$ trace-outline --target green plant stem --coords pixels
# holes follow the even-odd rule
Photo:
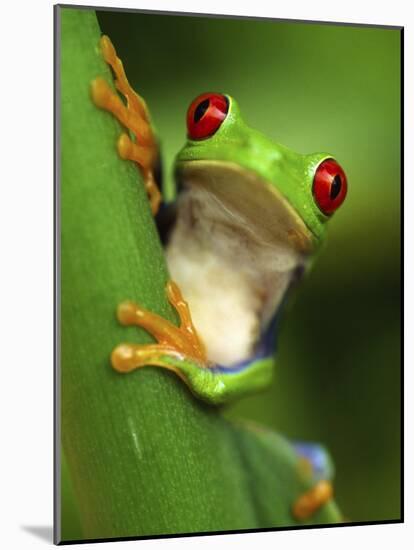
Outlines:
[[[254,519],[237,466],[240,461],[231,443],[226,439],[221,418],[194,400],[179,380],[171,374],[151,367],[125,377],[114,372],[109,365],[110,351],[121,341],[149,342],[148,334],[119,326],[115,317],[115,307],[122,299],[131,298],[170,319],[174,318],[165,298],[166,268],[145,192],[136,167],[117,158],[115,146],[121,128],[108,114],[99,111],[90,100],[89,87],[92,77],[103,76],[110,80],[110,74],[101,57],[98,46],[100,32],[93,12],[61,9],[62,56],[61,61],[62,96],[62,177],[61,200],[62,230],[61,253],[62,377],[62,429],[63,443],[79,504],[84,531],[86,538],[254,527]]]

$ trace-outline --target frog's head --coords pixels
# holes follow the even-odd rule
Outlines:
[[[247,126],[242,119],[237,102],[231,96],[213,93],[199,95],[191,104],[187,113],[188,141],[177,157],[176,168],[178,180],[185,185],[199,185],[213,193],[224,207],[231,209],[240,220],[251,227],[259,238],[268,242],[276,241],[285,243],[300,253],[307,255],[318,246],[324,235],[326,223],[343,202],[347,192],[347,180],[344,172],[337,162],[327,153],[303,155],[294,152],[282,145],[274,142]]]

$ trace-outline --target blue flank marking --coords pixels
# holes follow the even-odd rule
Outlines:
[[[302,457],[306,459],[311,463],[313,471],[313,475],[315,479],[323,479],[330,478],[330,469],[327,455],[322,446],[316,443],[292,442],[292,444],[296,452]]]

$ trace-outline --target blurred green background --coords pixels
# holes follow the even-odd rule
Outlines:
[[[185,142],[185,112],[192,99],[203,91],[222,91],[236,97],[247,123],[298,152],[331,151],[347,172],[349,187],[348,199],[330,223],[328,240],[313,269],[295,295],[281,325],[278,346],[279,368],[269,391],[243,400],[228,409],[229,416],[251,418],[274,428],[292,438],[322,442],[329,448],[336,465],[336,498],[346,517],[353,522],[400,518],[401,295],[400,270],[400,30],[390,29],[238,19],[224,19],[98,11],[97,15],[102,31],[110,36],[124,64],[131,83],[147,101],[161,140],[166,180],[171,178],[174,155]],[[66,484],[63,514],[73,514]],[[75,529],[75,516],[65,526]]]

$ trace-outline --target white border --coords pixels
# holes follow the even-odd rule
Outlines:
[[[0,217],[1,253],[1,283],[0,288],[2,352],[0,385],[1,425],[1,481],[0,488],[2,511],[1,545],[8,549],[44,546],[47,542],[25,530],[22,526],[52,526],[52,336],[53,332],[52,221],[53,80],[52,75],[53,42],[52,38],[53,2],[49,0],[21,1],[2,5],[1,54],[1,128],[2,143]],[[390,2],[351,0],[336,2],[327,0],[295,1],[272,3],[267,0],[242,5],[238,0],[168,1],[153,0],[131,1],[120,0],[79,2],[75,4],[181,11],[226,14],[378,24],[402,25],[406,27],[405,39],[406,77],[405,98],[414,98],[413,73],[413,21],[408,2],[397,0]],[[407,490],[405,515],[406,524],[207,537],[114,543],[106,543],[105,548],[139,546],[143,548],[208,548],[239,548],[253,545],[316,549],[373,546],[378,549],[396,547],[407,548],[410,533],[413,539],[413,499]],[[412,468],[414,462],[412,436],[413,400],[408,389],[414,388],[412,369],[407,367],[405,384],[406,402],[406,487],[414,487]],[[412,256],[406,252],[406,342],[414,342],[410,313],[413,303],[412,281],[414,277]],[[407,162],[405,204],[413,205],[414,182],[412,163]],[[406,133],[407,159],[411,159],[414,148],[411,124]],[[406,219],[406,242],[413,242],[413,222]],[[413,121],[413,102],[406,101],[406,121]],[[408,343],[406,365],[412,366],[412,348]],[[82,546],[97,549],[100,544]]]

